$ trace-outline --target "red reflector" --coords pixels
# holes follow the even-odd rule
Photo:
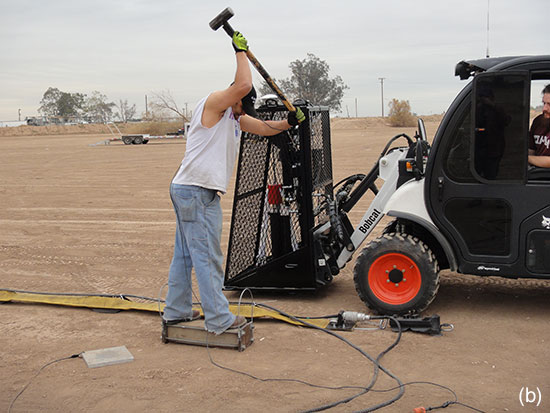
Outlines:
[[[281,190],[282,186],[281,184],[276,184],[274,185],[268,185],[268,203],[271,205],[280,205],[282,202]]]

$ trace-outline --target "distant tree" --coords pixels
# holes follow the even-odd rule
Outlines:
[[[158,107],[150,103],[146,112],[141,112],[141,119],[145,121],[152,122],[161,122],[166,121],[173,117],[171,112],[167,109]]]
[[[113,114],[113,107],[116,107],[115,103],[107,101],[107,96],[102,94],[98,91],[93,91],[90,97],[85,100],[84,105],[84,112],[87,117],[92,121],[98,123],[105,123],[111,121]]]
[[[46,116],[58,116],[58,102],[61,96],[62,92],[57,88],[49,87],[45,93],[44,92],[43,97],[40,103],[41,105],[38,110],[40,113]]]
[[[66,121],[72,117],[79,117],[83,107],[86,95],[81,93],[71,93],[63,92],[56,88],[50,87],[44,94],[42,99],[40,102],[39,112],[44,115],[50,117],[57,117],[62,118]]]
[[[124,100],[120,99],[118,105],[116,105],[118,111],[116,115],[121,121],[125,123],[129,120],[133,118],[136,112],[136,105],[134,104],[131,106],[129,105],[127,100]]]
[[[411,108],[408,100],[399,100],[394,98],[388,105],[389,109],[388,120],[391,126],[396,127],[404,127],[415,126],[416,122],[414,115],[411,112]]]
[[[177,104],[175,99],[169,90],[158,92],[153,92],[153,97],[152,102],[148,105],[150,106],[150,110],[154,113],[156,117],[168,117],[164,114],[172,112],[178,116],[182,118],[183,122],[187,122],[189,121],[184,110],[180,109]]]
[[[333,78],[329,77],[330,68],[328,64],[313,54],[308,53],[306,59],[293,61],[289,64],[292,74],[290,78],[282,80],[278,85],[291,101],[298,98],[304,99],[315,105],[322,105],[327,106],[336,111],[340,111],[342,99],[344,95],[344,91],[349,88],[343,81],[341,77],[337,76]]]
[[[260,86],[257,91],[257,92],[258,97],[265,96],[263,95],[276,94],[275,93],[271,88],[268,83],[264,80],[263,80]],[[277,81],[277,80],[273,78],[273,81],[280,87],[281,87]],[[283,93],[285,93],[284,90]]]

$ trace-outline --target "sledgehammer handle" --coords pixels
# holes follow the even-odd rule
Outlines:
[[[250,50],[249,48],[246,52],[248,58],[271,88],[281,100],[285,107],[290,111],[295,112],[296,108],[290,103],[286,97],[265,69]],[[232,38],[234,33],[234,30],[229,23],[225,20],[222,25],[223,28],[228,35]]]
[[[296,108],[290,103],[286,97],[273,80],[265,69],[256,58],[249,48],[246,52],[247,56],[250,61],[256,68],[260,74],[268,84],[281,100],[285,107],[290,111],[295,112]]]

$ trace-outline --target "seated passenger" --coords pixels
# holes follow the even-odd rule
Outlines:
[[[529,132],[529,150],[528,161],[530,165],[543,168],[550,168],[550,84],[547,84],[542,91],[543,113],[534,119]]]

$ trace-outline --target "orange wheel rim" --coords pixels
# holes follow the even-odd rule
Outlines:
[[[415,262],[407,256],[399,253],[390,253],[382,256],[375,260],[371,266],[368,275],[368,282],[370,289],[377,298],[385,303],[392,305],[400,305],[405,304],[414,298],[420,290],[422,282],[421,272]]]

